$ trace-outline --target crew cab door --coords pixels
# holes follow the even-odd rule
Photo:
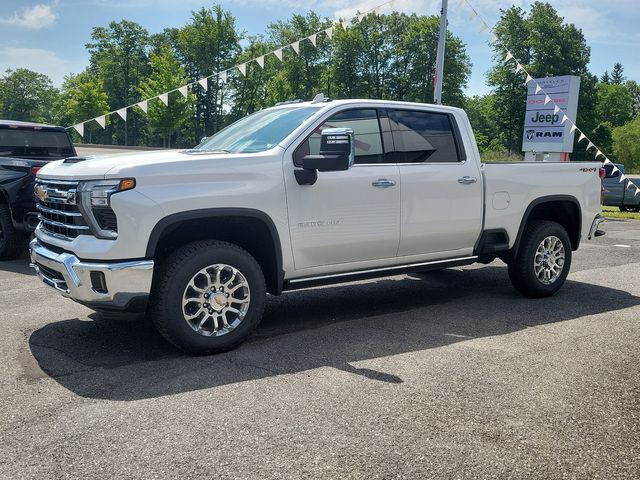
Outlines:
[[[400,230],[400,177],[397,165],[386,163],[388,159],[384,152],[380,122],[376,109],[370,108],[350,108],[331,114],[316,127],[311,134],[295,147],[292,157],[285,158],[285,175],[290,232],[294,261],[296,270],[318,267],[328,267],[333,271],[357,268],[357,262],[395,258],[399,242]],[[334,127],[351,127],[355,134],[355,164],[346,171],[319,172],[315,185],[298,185],[292,171],[300,166],[304,155],[319,154],[321,130]],[[390,133],[387,120],[386,134]],[[343,268],[334,268],[342,263]]]
[[[482,179],[478,163],[467,159],[455,118],[453,114],[419,109],[390,109],[389,114],[395,149],[395,157],[399,167],[402,184],[401,203],[401,236],[398,256],[405,256],[427,254],[438,254],[443,258],[471,255],[482,228],[483,202]]]

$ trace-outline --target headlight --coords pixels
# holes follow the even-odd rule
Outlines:
[[[128,178],[126,179],[88,181],[82,181],[78,186],[79,201],[78,205],[81,212],[85,218],[92,232],[96,237],[106,239],[113,239],[117,238],[117,225],[115,221],[115,215],[111,207],[111,196],[122,191],[133,189],[135,186],[135,179]]]

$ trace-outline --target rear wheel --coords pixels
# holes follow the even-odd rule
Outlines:
[[[543,297],[552,295],[562,287],[569,272],[572,256],[571,244],[566,230],[559,223],[548,221],[532,221],[525,228],[516,258],[509,264],[508,271],[513,286],[524,295],[530,297]]]
[[[0,260],[8,260],[16,258],[20,252],[22,235],[14,229],[11,217],[11,212],[7,204],[0,204]]]
[[[225,242],[211,241],[200,241],[184,246],[172,254],[160,267],[156,273],[150,301],[151,319],[162,336],[176,346],[190,353],[205,354],[221,352],[233,348],[246,339],[262,318],[266,300],[266,287],[262,271],[254,258],[241,248]]]

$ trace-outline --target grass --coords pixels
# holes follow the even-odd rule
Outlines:
[[[640,212],[622,212],[616,207],[610,207],[602,206],[602,212],[605,217],[614,218],[629,219],[640,220]]]

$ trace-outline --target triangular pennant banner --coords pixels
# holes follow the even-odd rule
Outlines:
[[[519,71],[523,70],[524,67],[519,63],[517,63],[515,70],[516,75]]]
[[[261,56],[256,58],[255,60],[258,65],[262,68],[264,68],[264,55]]]
[[[237,66],[237,67],[240,72],[243,76],[246,76],[246,63],[244,63]]]
[[[492,44],[496,42],[497,42],[498,38],[496,34],[494,33],[492,33],[490,41],[491,45]]]
[[[489,27],[483,20],[482,23],[481,27],[479,31],[479,33],[481,33],[487,30]]]
[[[573,133],[578,129],[577,124],[576,126],[573,122],[570,131],[572,133]],[[586,136],[581,132],[579,140],[579,142],[583,140],[582,139],[586,138]]]
[[[626,180],[626,176],[623,174],[621,174],[618,183],[620,183]]]
[[[147,113],[148,108],[147,99],[136,104],[144,113]]]
[[[106,115],[102,115],[102,116],[97,117],[94,119],[104,130],[106,127]]]
[[[223,71],[218,74],[218,76],[223,84],[227,82],[227,71]]]
[[[333,34],[334,30],[334,28],[333,26],[324,30],[325,33],[329,39],[332,39]]]
[[[545,95],[544,105],[545,103],[545,105],[551,102],[552,100],[550,96],[549,95]]]
[[[73,125],[73,127],[80,135],[82,138],[84,135],[84,123],[78,123],[80,124]]]
[[[281,61],[282,61],[283,57],[283,51],[281,47],[273,52],[276,57]]]
[[[181,87],[177,90],[186,98],[188,95],[188,86],[187,87],[186,85]]]
[[[565,114],[563,112],[562,121],[561,119],[561,124],[563,124],[570,118]]]
[[[614,174],[620,170],[618,168],[614,166],[612,169],[612,173]]]
[[[527,74],[525,82],[525,85],[532,81],[533,79],[530,74]]]
[[[314,47],[317,47],[317,34],[313,34],[306,38],[311,42]]]
[[[536,82],[535,94],[538,94],[542,89],[542,87],[538,84]]]
[[[636,190],[634,194],[634,197],[638,195],[640,192],[640,187],[639,189],[636,185]]]
[[[509,60],[513,59],[513,54],[509,51],[508,50],[505,56],[505,61],[509,61]]]
[[[586,146],[586,150],[587,152],[590,148],[594,147],[594,145],[591,141],[589,141],[587,147]]]
[[[158,97],[162,102],[165,106],[168,106],[168,93],[162,93],[164,94],[160,94]]]
[[[470,8],[470,18],[474,18],[474,17],[478,16],[478,14],[477,12],[473,7],[469,6]]]
[[[595,156],[596,160],[599,156],[604,156],[604,155],[598,148]]]
[[[206,91],[208,90],[208,78],[206,77],[199,80],[198,81],[199,85]]]
[[[629,180],[627,187],[625,188],[629,188],[634,187],[636,186],[630,181]]]
[[[341,26],[346,30],[347,29],[349,25],[349,21],[347,20],[343,20],[345,21],[340,22]]]
[[[605,156],[605,160],[604,158],[603,163],[608,164],[612,164],[611,160]]]
[[[120,109],[115,112],[116,113],[125,121],[127,120],[127,109],[126,107]]]
[[[579,138],[578,142],[580,142],[587,138],[585,134],[581,132]],[[575,127],[575,123],[572,127],[572,134],[574,130],[573,127]]]
[[[560,108],[556,105],[554,105],[554,113],[556,114],[560,112]]]
[[[292,43],[291,46],[297,55],[298,54],[299,54],[300,47],[299,46],[299,41],[296,41]]]

